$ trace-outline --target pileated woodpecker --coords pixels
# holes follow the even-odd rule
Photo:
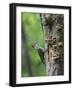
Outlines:
[[[38,46],[37,43],[33,43],[32,46],[34,48],[37,50],[41,60],[43,64],[45,64],[44,55],[45,51],[44,48]]]
[[[44,49],[44,48],[38,46],[37,43],[33,43],[32,46],[34,48],[37,50],[41,60],[44,65],[45,63],[44,55],[46,51],[49,51]],[[49,45],[55,44],[56,42],[56,38],[53,38],[51,35],[49,38],[44,41]]]

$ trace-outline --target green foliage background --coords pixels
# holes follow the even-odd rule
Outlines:
[[[39,46],[44,47],[44,40],[42,28],[39,14],[31,13],[26,13],[22,12],[21,15],[21,17],[22,31],[23,29],[22,33],[24,36],[26,40],[24,42],[24,38],[22,41],[23,45],[22,50],[25,50],[26,54],[28,54],[26,57],[25,53],[22,52],[22,56],[21,63],[22,64],[21,67],[21,75],[22,77],[33,76],[45,76],[46,75],[45,68],[45,67],[41,61],[41,60],[38,54],[37,50],[36,50],[32,48],[32,44],[33,42],[37,42]],[[29,70],[31,72],[31,76],[29,72]],[[25,49],[26,47],[26,51]]]

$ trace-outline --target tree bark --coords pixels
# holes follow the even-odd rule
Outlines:
[[[44,34],[45,49],[46,50],[48,51],[45,52],[44,59],[45,57],[46,69],[46,73],[48,76],[59,75],[63,75],[64,73],[64,35],[63,37],[64,33],[64,16],[59,14],[60,15],[56,14],[40,14],[41,21]],[[51,46],[48,40],[50,36],[51,38],[52,36],[53,40],[50,42],[52,42],[54,43],[51,43]],[[54,41],[54,39],[55,37],[56,39],[55,44],[53,41]],[[54,48],[55,46],[56,48],[57,49]]]

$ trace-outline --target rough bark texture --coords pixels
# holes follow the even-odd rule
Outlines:
[[[46,65],[46,71],[47,75],[51,76],[56,75],[63,75],[64,73],[64,15],[62,14],[40,14],[41,21],[43,29],[44,34],[45,48],[47,51],[46,51],[44,56]]]

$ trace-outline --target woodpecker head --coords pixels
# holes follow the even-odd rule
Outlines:
[[[33,43],[32,44],[32,48],[33,48],[37,49],[38,47],[37,42]]]
[[[32,45],[32,48],[35,48],[36,44],[34,42]]]

